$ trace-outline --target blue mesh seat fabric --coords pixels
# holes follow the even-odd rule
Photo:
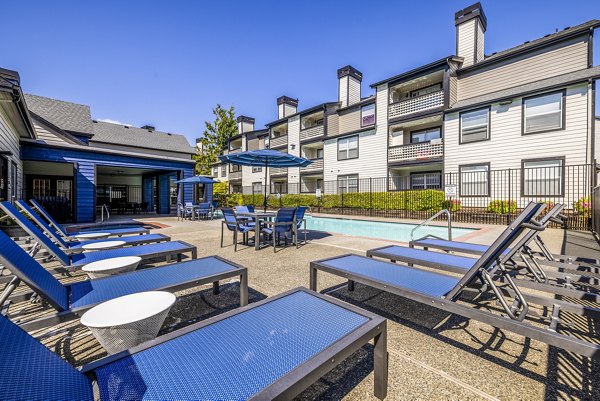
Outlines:
[[[117,240],[123,241],[127,244],[150,243],[161,241],[165,241],[169,238],[161,234],[150,234],[142,236],[132,236],[122,237]],[[74,249],[81,248],[83,245],[95,243],[106,242],[108,239],[100,239],[96,240],[78,241],[69,242],[69,249]]]
[[[81,308],[125,295],[164,288],[191,281],[204,277],[236,270],[234,266],[214,257],[209,257],[148,269],[140,270],[129,273],[107,277],[101,279],[89,280],[70,285],[71,301],[71,308]]]
[[[223,208],[222,210],[224,218],[227,228],[231,231],[236,231],[236,226],[237,218],[235,213],[232,208]],[[249,224],[240,224],[238,227],[238,231],[245,233],[254,230],[254,226]]]
[[[388,283],[391,285],[435,297],[440,297],[444,296],[455,287],[459,279],[451,276],[390,263],[356,255],[348,255],[323,261],[322,264],[333,267],[337,270],[341,270]]]
[[[291,232],[293,225],[294,217],[296,209],[294,208],[282,208],[278,210],[276,218],[274,223],[291,223],[288,225],[278,225],[270,227],[266,227],[261,230],[270,235],[275,231],[277,233],[282,233]]]
[[[295,219],[296,217],[297,223],[297,227],[300,228],[302,224],[302,219],[304,219],[304,217],[305,213],[308,208],[305,206],[299,206],[296,210]]]
[[[469,253],[483,253],[488,250],[489,246],[485,245],[464,242],[432,239],[427,238],[427,239],[418,240],[414,241],[417,245],[427,247],[427,246],[434,247],[440,249],[447,249],[452,248],[453,250],[458,249],[463,249]],[[510,248],[509,248],[502,253],[507,255],[510,251]]]
[[[94,400],[91,380],[66,362],[9,320],[0,314],[0,400]]]
[[[190,246],[186,244],[176,241],[170,241],[172,242],[167,242],[143,245],[134,247],[120,248],[116,249],[71,255],[71,266],[78,266],[104,259],[127,256],[139,256],[141,257],[161,252],[172,252],[174,253],[178,251],[184,252],[190,250]]]
[[[248,212],[253,213],[255,212],[255,207],[252,205],[247,205],[246,207],[248,211]]]
[[[296,292],[264,304],[118,360],[95,370],[102,400],[141,399],[155,400],[166,399],[238,400],[247,399],[330,346],[368,321],[365,317],[305,292]]]
[[[383,248],[377,250],[394,256],[394,260],[401,261],[408,261],[405,259],[416,259],[424,263],[423,266],[442,265],[450,266],[467,271],[472,268],[475,263],[478,259],[454,255],[438,252],[433,252],[424,250],[405,247],[393,245]]]

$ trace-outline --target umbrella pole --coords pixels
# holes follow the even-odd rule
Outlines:
[[[266,212],[267,208],[267,198],[268,174],[267,170],[268,168],[268,161],[265,161],[265,181],[264,200],[264,212]]]

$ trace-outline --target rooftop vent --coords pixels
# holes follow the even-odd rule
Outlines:
[[[129,129],[129,126],[125,125],[124,124],[124,128]]]
[[[97,120],[92,120],[93,123],[97,123]]]
[[[150,125],[145,125],[141,127],[141,129],[145,129],[149,131],[149,132],[153,132],[155,129],[155,127]]]

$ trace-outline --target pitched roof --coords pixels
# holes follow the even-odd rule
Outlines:
[[[28,109],[45,120],[51,123],[57,127],[65,131],[88,135],[92,135],[93,131],[90,110],[89,106],[49,98],[30,94],[25,94],[25,98]]]
[[[196,152],[194,147],[192,147],[183,135],[167,133],[159,131],[139,128],[131,126],[127,126],[99,121],[93,121],[93,130],[94,136],[90,139],[91,144],[98,142],[137,147],[192,154]]]
[[[488,55],[482,61],[460,69],[459,72],[474,69],[480,66],[490,63],[530,50],[571,37],[580,35],[588,31],[593,28],[600,26],[600,20],[595,19],[572,27],[567,27],[560,31],[555,33],[549,34],[537,39],[529,41],[511,48]]]
[[[584,69],[550,78],[532,82],[514,87],[493,92],[471,98],[465,99],[457,102],[447,111],[451,112],[459,110],[506,100],[545,90],[549,90],[567,85],[594,79],[600,78],[600,65],[592,68]]]

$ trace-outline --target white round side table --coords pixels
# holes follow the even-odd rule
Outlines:
[[[96,306],[84,313],[81,319],[81,323],[89,328],[95,337],[110,355],[130,348],[156,337],[168,313],[177,298],[172,293],[161,291],[150,291],[127,295],[110,300]]]
[[[90,279],[96,279],[112,275],[133,271],[137,268],[142,259],[141,257],[135,256],[128,256],[126,257],[121,257],[105,259],[90,263],[83,266],[82,269],[87,274]]]
[[[125,245],[126,242],[121,240],[116,240],[112,241],[109,241],[97,242],[83,245],[81,248],[85,251],[100,250],[105,250],[119,248]]]
[[[94,232],[92,233],[80,233],[74,236],[77,239],[81,241],[87,240],[104,239],[109,238],[111,234],[110,233]]]

